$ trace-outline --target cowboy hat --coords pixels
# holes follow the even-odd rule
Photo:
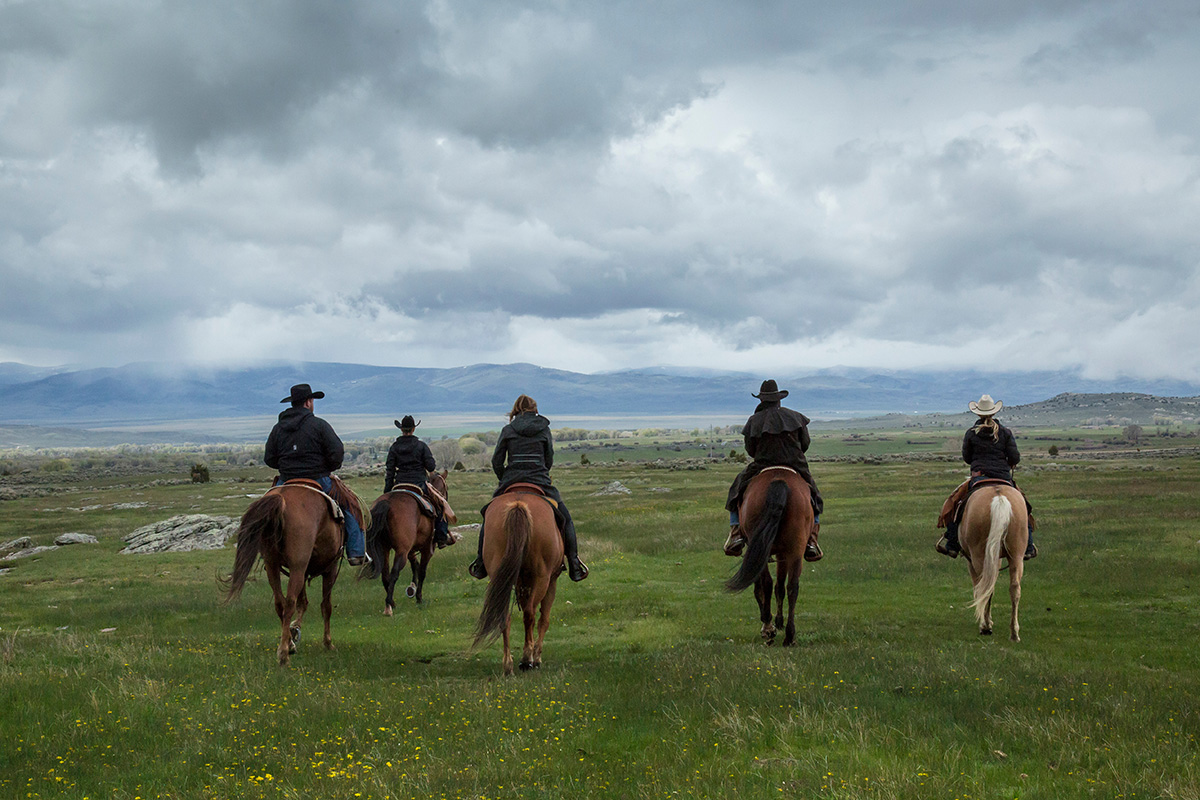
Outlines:
[[[420,421],[414,421],[414,418],[410,415],[406,415],[400,420],[393,420],[396,427],[402,430],[414,430],[420,423]]]
[[[1003,406],[1003,402],[994,401],[990,395],[984,393],[978,401],[973,401],[969,402],[969,409],[974,413],[982,417],[989,417],[1000,411]]]
[[[768,379],[762,382],[759,393],[757,394],[752,393],[752,396],[761,400],[768,401],[780,400],[788,396],[789,392],[786,390],[780,391],[775,380]]]
[[[325,397],[324,391],[313,392],[310,385],[305,383],[292,386],[288,397],[283,398],[280,402],[285,403],[290,402],[294,404],[301,404],[310,399],[321,399]]]

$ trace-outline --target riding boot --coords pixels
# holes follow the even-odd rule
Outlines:
[[[818,543],[818,535],[820,528],[820,523],[814,520],[808,543],[804,552],[804,561],[813,562],[821,560],[823,553]]]
[[[487,577],[487,573],[482,556],[483,550],[483,543],[484,529],[481,523],[478,538],[478,547],[477,558],[468,566],[468,571],[471,576],[477,579],[483,579]]]
[[[742,534],[738,523],[731,524],[728,537],[724,545],[724,551],[727,556],[735,557],[741,555],[746,544],[746,539]]]
[[[433,536],[434,542],[439,550],[451,544],[448,524],[445,518],[439,515],[435,521],[434,526],[434,534]]]
[[[952,558],[957,558],[961,551],[961,549],[958,539],[958,523],[953,520],[947,520],[945,533],[937,543],[935,547],[937,552]]]
[[[587,577],[589,572],[588,568],[579,558],[577,548],[577,541],[573,523],[569,519],[563,530],[564,553],[568,568],[568,573],[571,580],[576,582],[581,581]]]

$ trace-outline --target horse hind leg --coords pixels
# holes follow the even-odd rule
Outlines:
[[[542,654],[544,638],[550,624],[550,610],[554,600],[556,589],[556,582],[552,580],[540,605],[540,614],[537,637],[534,647],[533,660],[534,667],[540,667],[542,662]]]
[[[389,617],[393,615],[395,604],[394,595],[394,591],[405,562],[403,557],[397,553],[389,569],[385,569],[382,573],[382,579],[386,594],[384,615]]]
[[[772,580],[769,571],[765,570],[756,581],[754,590],[755,598],[759,606],[761,624],[760,634],[767,646],[773,644],[776,636],[777,630],[772,620],[771,608]]]
[[[506,618],[502,633],[502,663],[503,671],[506,676],[511,676],[514,671],[514,664],[510,647],[511,613],[506,616]]]
[[[1021,594],[1021,580],[1023,572],[1023,552],[1010,561],[1010,591],[1011,605],[1010,638],[1012,642],[1020,642],[1018,611]]]
[[[787,573],[787,591],[788,611],[786,620],[785,635],[782,647],[791,647],[795,641],[795,607],[798,599],[799,583],[802,562],[797,558],[795,563],[789,563]],[[783,583],[782,574],[778,582]]]
[[[323,643],[326,650],[334,650],[331,632],[332,601],[331,597],[333,586],[336,580],[337,575],[336,566],[333,571],[322,574],[322,595],[321,608],[324,626]]]

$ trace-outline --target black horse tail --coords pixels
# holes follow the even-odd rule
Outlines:
[[[234,567],[232,573],[217,580],[226,593],[223,603],[227,604],[239,596],[246,580],[260,556],[262,543],[267,539],[278,545],[283,539],[283,521],[284,499],[281,493],[275,492],[267,494],[250,505],[242,517],[238,533]]]
[[[382,572],[383,557],[390,542],[390,504],[386,496],[377,501],[370,511],[369,526],[365,534],[365,541],[366,551],[370,558],[370,562],[362,567],[358,575],[359,579],[374,579],[379,577]]]
[[[502,632],[508,619],[512,596],[532,533],[532,515],[525,503],[517,502],[506,511],[502,526],[507,538],[506,551],[500,565],[492,572],[485,595],[484,606],[479,618],[472,649],[476,649],[483,644],[492,640]]]
[[[769,485],[760,514],[738,571],[726,581],[725,588],[731,592],[739,592],[752,585],[767,566],[788,504],[789,492],[788,484],[782,480],[775,480]]]

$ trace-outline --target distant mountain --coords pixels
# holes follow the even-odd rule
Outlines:
[[[597,374],[582,374],[524,364],[495,365],[487,364],[445,369],[388,367],[332,363],[274,363],[245,368],[217,368],[155,364],[132,364],[117,368],[74,370],[0,365],[0,423],[85,426],[103,422],[151,422],[273,415],[292,384],[307,382],[328,395],[318,406],[322,414],[366,414],[504,412],[521,392],[533,396],[548,416],[618,414],[656,415],[707,414],[749,415],[762,375],[709,371],[694,374],[675,368],[643,369]],[[986,392],[1012,406],[1037,402],[1065,393],[1139,393],[1162,396],[1200,396],[1200,386],[1181,381],[1089,380],[1070,372],[997,373],[830,369],[774,377],[790,392],[786,404],[816,418],[857,417],[889,413],[961,412],[968,402]]]

